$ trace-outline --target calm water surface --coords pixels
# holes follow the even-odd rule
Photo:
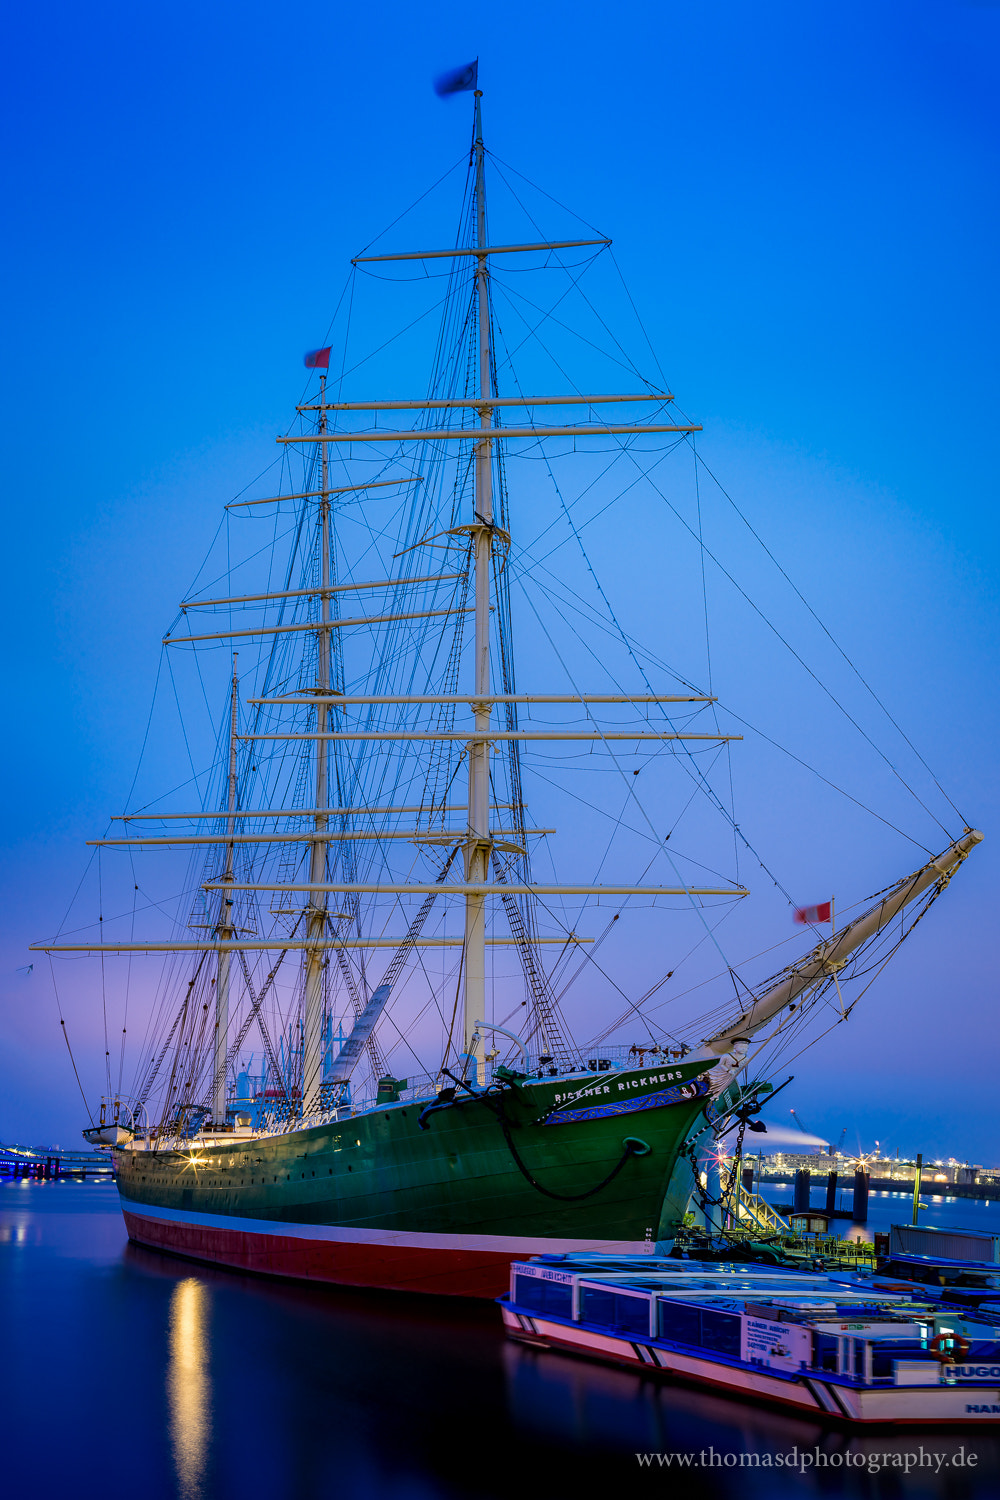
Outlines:
[[[994,1500],[1000,1495],[1000,1439],[979,1431],[928,1430],[854,1437],[804,1419],[578,1360],[529,1350],[505,1341],[492,1306],[299,1287],[210,1270],[128,1245],[111,1183],[22,1183],[0,1182],[0,1395],[4,1420],[3,1493],[12,1496],[155,1500],[286,1500],[491,1497],[666,1495],[781,1500],[791,1497]],[[921,1448],[946,1460],[940,1472],[844,1468],[845,1461],[879,1463]],[[765,1461],[817,1450],[828,1466],[790,1473],[783,1468],[726,1468],[748,1454]],[[636,1452],[716,1456],[716,1467],[641,1469]],[[962,1202],[950,1222],[975,1225],[987,1218]]]
[[[919,1225],[946,1228],[954,1227],[1000,1236],[1000,1202],[935,1195],[922,1190],[920,1201],[926,1206],[919,1210]],[[912,1189],[908,1192],[872,1191],[869,1196],[867,1225],[854,1225],[848,1220],[833,1220],[830,1231],[844,1237],[863,1237],[870,1241],[875,1231],[885,1232],[894,1224],[910,1224],[912,1220]],[[787,1186],[765,1183],[762,1194],[768,1201],[779,1207],[790,1202],[793,1190]],[[825,1206],[825,1183],[812,1189],[811,1206],[817,1209]],[[851,1207],[852,1193],[839,1195],[838,1206]]]

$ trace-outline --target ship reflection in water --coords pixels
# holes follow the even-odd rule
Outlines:
[[[171,1297],[167,1381],[171,1441],[181,1500],[199,1500],[205,1475],[211,1427],[210,1348],[208,1334],[209,1297],[206,1286],[197,1277],[189,1276],[177,1284]]]
[[[508,1341],[503,1353],[509,1408],[514,1423],[520,1432],[572,1447],[610,1448],[625,1453],[697,1453],[703,1448],[725,1452],[777,1451],[816,1448],[857,1451],[858,1437],[796,1416],[734,1399],[586,1359]]]

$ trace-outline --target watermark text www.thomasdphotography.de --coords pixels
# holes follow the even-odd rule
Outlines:
[[[978,1458],[975,1452],[967,1451],[963,1445],[951,1452],[928,1450],[922,1446],[906,1451],[870,1450],[825,1452],[818,1447],[807,1449],[793,1448],[784,1452],[720,1452],[712,1447],[692,1452],[640,1452],[635,1455],[640,1467],[655,1470],[717,1468],[731,1469],[762,1468],[778,1468],[803,1472],[813,1469],[843,1469],[866,1470],[870,1473],[889,1471],[907,1473],[922,1470],[938,1473],[948,1469],[971,1469],[977,1466]]]

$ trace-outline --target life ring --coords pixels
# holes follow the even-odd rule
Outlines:
[[[930,1353],[942,1363],[951,1363],[964,1360],[968,1355],[971,1347],[969,1341],[961,1335],[940,1333],[929,1342],[928,1348]]]

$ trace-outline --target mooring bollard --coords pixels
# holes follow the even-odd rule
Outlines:
[[[855,1173],[853,1203],[853,1222],[862,1224],[867,1223],[868,1211],[869,1175],[863,1168],[858,1168]]]

